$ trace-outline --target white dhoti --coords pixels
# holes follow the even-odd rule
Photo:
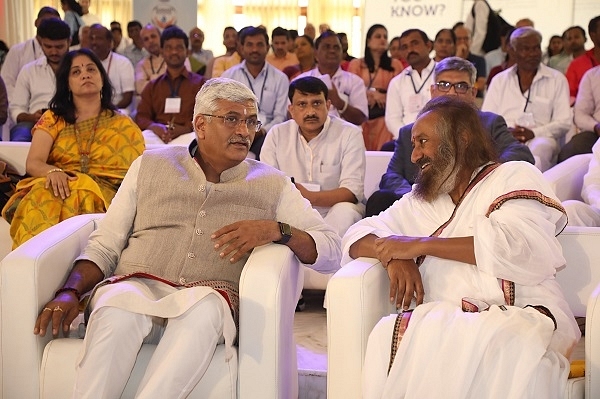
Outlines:
[[[392,336],[396,315],[392,315],[381,320],[374,329],[369,338],[364,366],[363,383],[363,399],[384,398],[487,398],[491,399],[518,398],[562,398],[569,371],[569,362],[563,355],[549,348],[554,328],[553,320],[531,308],[508,307],[505,312],[493,305],[489,311],[478,313],[465,313],[458,307],[444,302],[432,302],[417,307],[405,332],[388,375]]]
[[[136,398],[165,398],[186,397],[202,377],[211,361],[217,344],[224,341],[227,348],[227,359],[232,359],[236,329],[228,303],[218,292],[209,287],[202,286],[178,289],[155,280],[136,278],[100,287],[92,301],[93,310],[89,322],[82,352],[77,364],[77,375],[73,398],[119,398],[128,380],[140,347],[145,342],[158,344],[139,387]]]

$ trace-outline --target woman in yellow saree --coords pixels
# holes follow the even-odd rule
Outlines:
[[[32,130],[32,141],[25,166],[30,177],[19,182],[15,192],[2,211],[2,215],[11,225],[10,230],[14,248],[46,229],[68,218],[79,214],[105,212],[116,192],[130,165],[144,150],[144,140],[141,131],[129,117],[119,113],[111,102],[112,87],[100,60],[88,49],[80,49],[66,54],[57,72],[56,92],[49,105],[49,110],[44,113]]]

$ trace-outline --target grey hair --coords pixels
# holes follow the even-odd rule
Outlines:
[[[542,40],[542,36],[540,32],[533,28],[528,26],[515,29],[510,36],[510,45],[512,49],[515,49],[518,40],[525,37],[534,36],[538,37],[541,44]]]
[[[245,103],[252,102],[258,108],[258,100],[254,93],[243,83],[230,79],[220,77],[207,80],[198,92],[195,99],[194,113],[193,120],[201,113],[212,114],[218,110],[218,100],[226,100],[238,103]]]
[[[477,71],[474,65],[469,61],[460,57],[452,56],[453,57],[448,57],[436,63],[434,70],[433,76],[433,80],[436,81],[437,76],[442,73],[448,71],[455,71],[464,72],[468,73],[471,79],[470,84],[473,85],[475,84],[477,77]]]

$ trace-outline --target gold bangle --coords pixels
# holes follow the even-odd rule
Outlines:
[[[54,168],[50,170],[45,174],[49,175],[50,173],[59,172],[64,172],[63,169],[59,168]]]

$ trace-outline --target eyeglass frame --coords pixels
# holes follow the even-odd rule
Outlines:
[[[466,94],[469,90],[473,88],[473,86],[466,82],[451,83],[446,81],[442,81],[434,83],[438,91],[446,93],[449,92],[453,87],[457,94]],[[466,85],[466,88],[462,89],[457,85]],[[442,90],[441,87],[445,87]],[[443,85],[445,86],[440,86]]]
[[[234,128],[238,126],[245,121],[246,128],[250,131],[251,127],[247,124],[253,120],[253,118],[247,118],[243,119],[233,115],[216,115],[201,113],[200,115],[222,119],[224,124],[229,127]],[[255,133],[259,131],[262,126],[262,122],[256,118],[256,125],[254,129]],[[226,120],[228,118],[232,118],[237,120],[237,122],[230,125]]]

